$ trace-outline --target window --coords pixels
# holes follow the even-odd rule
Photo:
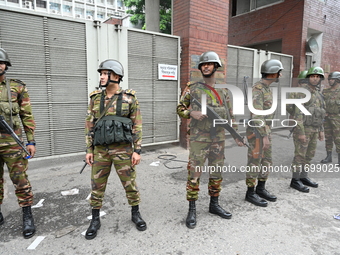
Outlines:
[[[234,16],[252,11],[254,11],[260,8],[271,5],[283,2],[283,0],[232,0],[232,6],[231,8],[232,12],[232,16]]]

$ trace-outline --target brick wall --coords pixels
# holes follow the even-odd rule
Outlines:
[[[323,32],[322,45],[322,51],[321,66],[327,71],[340,71],[340,52],[339,48],[340,42],[340,1],[336,0],[328,0],[326,1],[315,0],[311,1],[306,1],[305,10],[305,14],[304,21],[305,29],[310,28]]]
[[[223,63],[226,63],[228,38],[228,24],[229,0],[174,0],[173,3],[174,8],[173,11],[173,27],[174,35],[177,35],[181,37],[181,46],[182,50],[181,55],[181,66],[180,70],[181,74],[181,89],[183,90],[192,77],[197,77],[197,68],[195,60],[197,56],[206,51],[215,51],[220,57]],[[180,134],[181,145],[187,149],[188,144],[187,133],[188,128],[187,126],[189,121],[182,119],[180,130]],[[218,72],[219,72],[218,76],[224,78],[226,71],[226,66],[224,65]]]
[[[303,25],[303,0],[286,0],[282,3],[280,3],[267,7],[248,13],[233,17],[230,17],[229,28],[229,44],[233,45],[244,46],[279,40],[282,40],[282,53],[292,55],[294,56],[294,67],[299,67],[302,60],[300,54],[304,44],[301,37]],[[300,68],[294,68],[294,76],[297,76]]]

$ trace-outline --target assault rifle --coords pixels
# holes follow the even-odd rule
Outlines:
[[[291,139],[290,138],[294,131],[296,127],[295,125],[294,127],[290,129],[290,132],[288,136],[287,135],[287,139]]]
[[[222,124],[217,124],[227,130],[232,136],[234,139],[238,139],[240,141],[249,148],[249,145],[245,142],[243,137],[228,123],[220,123]],[[216,119],[223,120],[215,111],[208,106],[206,106],[207,108],[207,115],[209,119],[214,120],[218,120]],[[192,102],[193,103],[197,105],[197,106],[201,108],[201,104],[195,97],[191,96]]]
[[[11,135],[17,144],[24,150],[27,155],[25,158],[26,159],[32,158],[30,154],[20,139],[15,133],[13,129],[7,123],[2,115],[0,115],[0,128],[4,130],[5,130],[6,133]]]

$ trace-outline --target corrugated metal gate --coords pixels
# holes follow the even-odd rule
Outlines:
[[[248,48],[236,46],[229,45],[228,48],[227,83],[235,85],[245,92],[245,87],[250,87],[261,78],[260,72],[261,64],[268,59],[277,59],[281,61],[283,65],[284,69],[282,72],[282,76],[280,79],[279,83],[272,83],[270,87],[278,87],[278,103],[274,119],[281,119],[279,120],[287,119],[288,116],[281,116],[281,99],[280,87],[290,87],[291,85],[292,72],[293,62],[293,56],[273,52],[269,52]],[[237,120],[250,117],[250,113],[247,106],[245,109],[245,116],[236,116]],[[246,129],[241,126],[238,127],[242,131]]]
[[[16,78],[22,80],[26,83],[32,102],[33,112],[37,125],[36,133],[37,149],[37,157],[52,156],[84,151],[84,120],[87,104],[87,67],[86,50],[85,27],[84,23],[22,13],[0,10],[0,44],[9,54],[12,64],[7,75],[8,78]]]
[[[165,80],[158,80],[158,64],[179,65],[179,37],[125,28],[115,29],[115,25],[70,19],[25,11],[9,10],[0,8],[0,47],[4,48],[9,54],[12,64],[6,77],[20,79],[26,83],[32,102],[33,112],[37,125],[36,133],[37,149],[37,158],[85,152],[84,123],[88,101],[88,95],[98,84],[99,76],[97,72],[97,68],[100,62],[109,58],[117,59],[122,62],[126,72],[122,87],[136,90],[143,117],[143,145],[149,145],[174,142],[179,140],[179,120],[175,111],[179,96],[179,76],[177,81]]]
[[[128,57],[129,79],[129,86],[137,91],[137,95],[140,105],[143,118],[143,144],[156,144],[174,141],[178,141],[179,133],[179,128],[178,118],[176,112],[176,108],[179,96],[179,90],[178,81],[166,80],[158,80],[158,64],[179,65],[179,39],[176,37],[157,34],[134,30],[128,30]]]

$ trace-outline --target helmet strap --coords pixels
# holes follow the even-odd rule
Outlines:
[[[4,75],[5,73],[6,75],[6,70],[4,70],[1,74],[0,72],[0,76]]]
[[[201,74],[202,72],[203,77],[208,78],[209,78],[215,73],[217,69],[216,66],[215,66],[213,70],[210,74],[205,75],[205,73],[204,75],[201,69]]]

